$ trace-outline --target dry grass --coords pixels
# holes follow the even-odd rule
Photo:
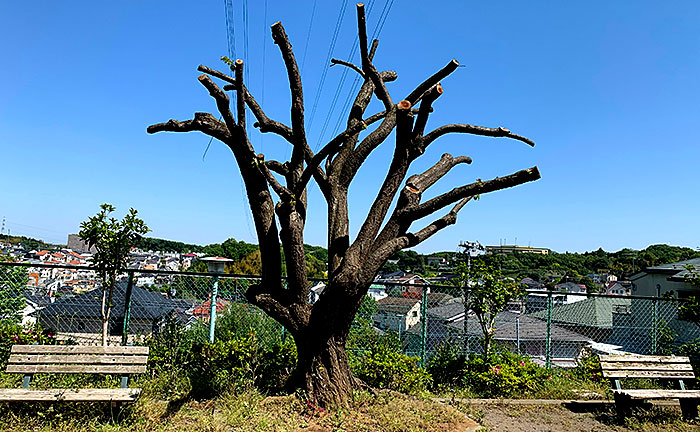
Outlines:
[[[463,414],[451,408],[433,402],[391,393],[382,393],[376,396],[358,392],[349,408],[327,412],[304,403],[294,396],[264,397],[256,392],[237,393],[213,400],[159,401],[143,397],[135,404],[125,409],[119,418],[114,418],[112,413],[96,404],[4,404],[0,406],[0,430],[11,432],[46,431],[154,431],[201,431],[213,432],[236,431],[308,431],[312,432],[329,431],[463,431],[470,424]]]

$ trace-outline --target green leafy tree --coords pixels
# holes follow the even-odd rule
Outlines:
[[[18,324],[21,320],[21,312],[26,304],[23,293],[24,288],[27,286],[28,278],[27,271],[25,267],[0,266],[0,322],[4,324]],[[11,262],[13,260],[0,254],[0,262]]]
[[[95,247],[96,251],[91,260],[98,270],[102,285],[101,313],[102,325],[102,342],[106,347],[109,322],[111,311],[113,294],[119,273],[127,266],[128,252],[135,246],[142,235],[146,234],[149,230],[144,221],[137,217],[137,211],[131,207],[128,213],[121,221],[109,216],[116,208],[109,204],[102,204],[100,212],[81,223],[81,228],[79,235],[87,244],[91,248]]]
[[[693,323],[700,327],[700,296],[696,295],[690,295],[685,302],[680,303],[678,313],[679,319]],[[685,277],[685,280],[700,289],[700,272],[692,266],[687,267],[688,272]]]
[[[463,284],[469,284],[470,292],[467,302],[468,309],[474,312],[483,334],[482,345],[485,361],[491,351],[494,332],[494,324],[497,314],[503,311],[509,302],[523,296],[525,292],[523,287],[515,281],[505,277],[501,271],[478,262],[469,267],[464,263],[459,265],[460,278]]]

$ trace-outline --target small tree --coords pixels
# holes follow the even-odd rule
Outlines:
[[[127,266],[128,253],[141,237],[149,231],[144,221],[137,217],[137,211],[131,207],[128,213],[121,221],[109,216],[116,208],[109,204],[101,204],[101,210],[96,215],[81,223],[81,228],[79,235],[87,244],[90,249],[94,247],[96,251],[91,260],[98,269],[102,285],[101,313],[102,325],[102,343],[106,346],[113,294],[119,273]]]
[[[7,323],[16,324],[20,322],[22,318],[22,311],[26,305],[23,292],[27,286],[28,280],[28,275],[25,267],[0,266],[0,323],[5,324]],[[14,260],[0,254],[0,262],[11,262]]]
[[[501,272],[490,266],[480,263],[473,264],[470,270],[466,264],[462,263],[459,268],[462,282],[471,281],[469,288],[471,292],[466,300],[469,311],[473,311],[475,315],[483,334],[482,345],[485,361],[488,357],[495,331],[494,324],[497,314],[503,311],[509,302],[524,295],[524,288],[515,281],[505,278]]]
[[[694,294],[687,297],[686,301],[679,304],[678,317],[682,320],[694,323],[700,328],[700,296]],[[687,272],[684,278],[686,282],[691,284],[700,289],[700,272],[693,266],[688,265],[686,268]]]

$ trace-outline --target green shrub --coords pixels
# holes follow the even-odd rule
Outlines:
[[[601,367],[599,357],[596,355],[586,351],[577,361],[577,364],[575,368],[571,369],[570,374],[574,378],[585,381],[598,382],[602,381]]]
[[[350,355],[350,365],[354,375],[369,385],[375,387],[389,389],[405,393],[415,393],[427,388],[431,381],[430,375],[418,365],[419,358],[407,356],[391,346],[379,344],[370,351]]]
[[[449,342],[442,344],[437,348],[427,364],[427,370],[432,377],[434,388],[438,388],[446,386],[453,388],[457,387],[461,385],[467,372],[466,369],[467,364],[466,358],[461,352],[458,346]]]
[[[288,378],[296,366],[297,358],[296,346],[292,338],[289,338],[284,341],[274,344],[270,348],[263,351],[260,357],[260,364],[256,381],[256,386],[262,391],[269,393],[278,393],[284,388]]]
[[[528,358],[506,351],[491,354],[487,362],[482,356],[471,355],[466,365],[466,373],[462,384],[468,387],[477,394],[484,397],[506,397],[534,392],[541,388],[547,380],[551,379],[551,371],[532,362]]]
[[[428,363],[427,368],[433,379],[433,388],[437,390],[443,387],[466,389],[479,396],[486,397],[506,397],[533,393],[541,389],[551,377],[552,372],[535,364],[528,358],[505,350],[498,352],[494,352],[485,360],[483,356],[473,354],[467,357],[460,353],[459,348],[449,343],[445,343],[438,348]]]
[[[245,338],[239,337],[227,340],[220,340],[213,343],[199,344],[195,346],[192,360],[188,367],[191,379],[192,395],[198,397],[209,397],[221,394],[233,388],[252,387],[254,383],[257,370],[259,366],[257,339],[252,333],[250,336]]]

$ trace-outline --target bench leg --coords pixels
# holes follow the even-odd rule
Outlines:
[[[624,423],[625,418],[630,416],[632,412],[632,399],[627,395],[619,393],[615,393],[614,396],[615,404],[617,412],[618,419],[620,423]]]
[[[698,404],[700,401],[697,399],[681,399],[679,400],[683,418],[686,420],[690,420],[694,419],[698,417]]]

